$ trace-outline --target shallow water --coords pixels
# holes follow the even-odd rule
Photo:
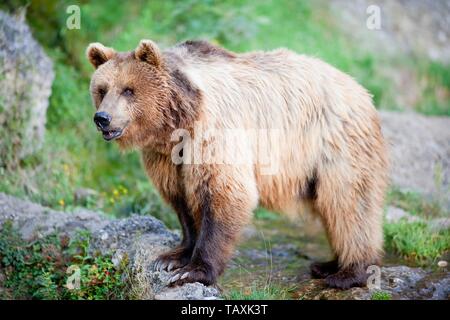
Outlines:
[[[297,299],[304,291],[321,289],[317,285],[317,280],[311,285],[309,270],[310,263],[316,261],[327,261],[331,259],[332,255],[324,230],[319,221],[311,218],[291,221],[284,217],[271,215],[262,219],[255,218],[252,225],[247,228],[233,258],[221,279],[219,284],[225,296],[232,297],[238,294],[237,298],[253,298],[251,297],[278,299]],[[408,263],[395,255],[387,254],[384,259],[384,265],[408,265]]]

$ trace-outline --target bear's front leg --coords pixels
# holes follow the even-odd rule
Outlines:
[[[244,225],[248,223],[256,203],[256,189],[252,184],[250,178],[239,171],[222,169],[214,172],[205,172],[198,181],[191,175],[190,179],[198,183],[188,191],[187,198],[193,203],[189,206],[194,208],[194,219],[198,234],[191,260],[186,266],[175,271],[170,280],[172,286],[188,283],[198,282],[208,285],[216,283],[217,279],[223,272],[233,252],[234,246]]]
[[[158,271],[166,270],[169,271],[175,270],[185,266],[190,262],[194,248],[197,236],[191,211],[189,209],[184,196],[174,196],[167,199],[177,214],[182,228],[182,242],[174,249],[160,255],[154,263],[154,269]]]

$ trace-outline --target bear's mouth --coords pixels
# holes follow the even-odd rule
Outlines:
[[[115,129],[111,130],[102,130],[102,133],[104,140],[108,141],[119,138],[121,135],[122,137],[123,130],[121,129]]]

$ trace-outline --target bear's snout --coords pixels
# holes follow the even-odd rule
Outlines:
[[[96,112],[94,116],[94,121],[97,127],[101,130],[105,130],[110,124],[112,118],[108,113],[104,112]]]

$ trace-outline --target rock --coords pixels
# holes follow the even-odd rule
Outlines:
[[[35,238],[45,236],[55,232],[65,233],[71,235],[78,229],[85,229],[92,232],[108,224],[109,219],[105,216],[98,213],[83,209],[79,209],[72,213],[61,212],[50,209],[37,204],[0,193],[0,228],[7,220],[11,220],[18,229],[23,239],[27,240],[31,240]]]
[[[394,223],[398,222],[403,219],[404,220],[408,222],[422,221],[419,217],[414,216],[400,208],[395,207],[391,206],[388,206],[385,217],[386,217],[386,221],[390,223]]]
[[[442,260],[437,263],[438,267],[442,268],[446,268],[448,265],[447,261],[443,260]]]
[[[450,38],[450,22],[448,18],[450,11],[450,3],[446,1],[424,0],[393,1],[385,0],[361,0],[349,1],[333,0],[328,3],[339,20],[337,24],[343,33],[350,33],[353,40],[358,42],[360,46],[372,52],[376,52],[382,46],[385,54],[396,54],[405,55],[410,54],[421,55],[433,60],[448,64],[450,60],[450,48],[447,43]],[[374,17],[374,10],[367,11],[369,7],[375,5],[380,11],[380,29],[370,29],[366,24],[370,20],[369,17]]]
[[[187,284],[180,287],[168,288],[169,281],[171,273],[163,271],[164,272],[153,271],[153,262],[159,254],[170,249],[178,244],[180,240],[178,235],[166,229],[162,222],[150,216],[132,216],[131,218],[118,220],[113,221],[103,228],[96,231],[93,235],[93,250],[99,250],[104,253],[115,251],[116,253],[113,257],[113,262],[116,266],[120,264],[120,260],[126,257],[129,261],[132,274],[133,289],[137,291],[140,298],[145,299],[186,299],[190,300],[205,299],[217,299],[219,296],[219,291],[215,288],[205,286],[199,283]]]
[[[23,12],[16,16],[12,16],[0,11],[0,149],[0,166],[13,165],[19,160],[35,152],[41,147],[44,137],[47,107],[54,75],[52,68],[52,63],[38,43],[34,39],[30,30],[25,21]]]
[[[152,247],[171,247],[175,245],[179,242],[179,237],[167,229],[161,221],[149,216],[141,216],[135,215],[129,218],[113,220],[102,228],[97,230],[93,233],[92,248],[99,250],[103,253],[106,253],[112,250],[123,250],[129,252],[136,249],[135,245],[147,241],[151,243],[147,244]]]
[[[434,272],[428,271],[418,268],[412,268],[404,266],[381,267],[381,282],[379,288],[352,288],[348,290],[341,290],[326,288],[323,280],[307,280],[300,286],[300,290],[296,294],[299,299],[312,299],[317,300],[324,299],[331,300],[340,299],[363,300],[370,300],[375,292],[380,291],[387,293],[395,300],[445,300],[450,298],[450,272]]]
[[[139,216],[135,215],[126,219],[111,219],[100,213],[83,209],[79,209],[72,213],[56,211],[33,203],[0,193],[0,230],[6,221],[11,220],[26,241],[55,232],[71,235],[77,230],[81,229],[88,230],[92,233],[91,246],[90,251],[95,252],[100,252],[104,254],[112,254],[112,261],[116,268],[123,263],[127,263],[130,272],[126,275],[131,284],[132,297],[139,299],[218,299],[220,295],[218,289],[211,287],[207,287],[199,283],[189,284],[174,288],[167,288],[171,274],[167,272],[157,272],[152,269],[153,262],[159,254],[172,248],[178,244],[180,239],[177,234],[168,230],[161,221],[149,216]]]
[[[254,225],[248,225],[244,227],[241,233],[241,240],[244,241],[251,239],[257,236],[258,234],[258,232]]]
[[[382,277],[381,290],[392,293],[393,299],[450,299],[450,272],[435,273],[426,271],[422,269],[403,266],[397,266],[395,267],[388,267],[382,268]],[[392,283],[388,282],[391,279],[398,279],[402,280]]]
[[[383,133],[388,141],[391,161],[391,178],[393,185],[405,190],[411,190],[416,191],[435,200],[442,201],[445,206],[450,208],[450,198],[447,193],[450,187],[450,117],[428,117],[413,113],[401,113],[382,111],[381,116]],[[435,177],[440,175],[440,180]]]
[[[428,224],[429,228],[434,232],[438,232],[450,229],[450,218],[437,218],[429,221]]]
[[[180,287],[172,288],[163,291],[157,294],[155,297],[156,300],[196,300],[200,299],[207,300],[218,300],[219,291],[215,288],[205,286],[199,283],[195,283],[193,284],[187,284]]]

